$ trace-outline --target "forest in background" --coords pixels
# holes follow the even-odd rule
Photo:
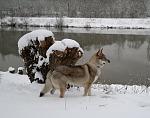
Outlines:
[[[1,0],[0,3],[0,14],[1,18],[6,16],[10,16],[12,17],[16,16],[31,17],[42,17],[40,16],[49,17],[75,17],[94,18],[146,18],[150,16],[150,0]]]

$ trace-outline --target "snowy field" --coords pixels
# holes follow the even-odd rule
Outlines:
[[[43,85],[35,83],[30,84],[28,77],[25,75],[11,74],[7,72],[0,72],[0,112],[1,118],[81,118],[79,117],[86,118],[121,118],[150,118],[150,88],[146,88],[145,86],[139,86],[133,85],[135,86],[119,85],[93,85],[92,90],[92,96],[88,96],[86,97],[82,96],[83,92],[82,88],[79,89],[73,88],[66,92],[65,98],[59,98],[59,90],[53,95],[48,94],[43,97],[38,97],[40,91]]]
[[[0,25],[7,25],[26,26],[53,26],[51,27],[60,26],[69,27],[73,27],[96,28],[112,28],[127,29],[131,28],[136,29],[146,28],[144,29],[150,28],[150,18],[71,18],[65,17],[59,18],[41,17],[5,17],[0,19]]]

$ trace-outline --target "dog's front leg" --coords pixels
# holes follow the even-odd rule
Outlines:
[[[90,85],[88,92],[88,96],[91,96],[91,87]]]
[[[64,98],[65,93],[66,89],[67,88],[60,88],[60,98]]]
[[[88,87],[89,86],[85,85],[84,90],[84,95],[82,96],[87,96],[88,91]]]
[[[85,96],[89,95],[90,97],[91,93],[91,87],[92,83],[89,83],[85,85],[84,88],[84,96]]]

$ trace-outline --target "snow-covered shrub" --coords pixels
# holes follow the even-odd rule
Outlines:
[[[36,30],[26,34],[19,39],[18,43],[19,53],[22,58],[23,59],[25,68],[31,82],[35,81],[36,80],[40,83],[44,83],[46,78],[47,73],[49,70],[53,71],[57,65],[74,65],[77,61],[82,56],[83,52],[82,48],[80,48],[80,46],[76,41],[69,39],[65,39],[61,41],[56,41],[52,32],[47,30]]]
[[[18,72],[17,73],[22,75],[23,73],[24,68],[22,67],[18,67]]]
[[[75,65],[75,64],[78,60],[78,59],[82,57],[83,53],[83,50],[77,42],[71,39],[64,39],[61,41],[57,41],[48,49],[46,54],[47,56],[47,58],[49,65],[50,70],[54,70],[57,65]]]
[[[9,67],[8,70],[8,72],[13,73],[15,73],[15,68],[11,67]]]
[[[39,30],[36,30],[26,34],[19,39],[18,43],[19,53],[22,58],[24,62],[24,65],[26,69],[27,75],[28,75],[31,82],[33,82],[35,79],[39,81],[39,82],[43,82],[46,77],[45,73],[46,72],[42,73],[41,70],[45,71],[45,69],[47,66],[44,62],[44,60],[41,64],[40,68],[38,64],[40,59],[41,62],[42,58],[46,58],[46,52],[49,47],[54,43],[55,39],[53,33],[50,31],[42,29]],[[36,72],[40,72],[43,74],[41,75],[43,78],[41,81],[39,78],[35,78],[35,74]]]

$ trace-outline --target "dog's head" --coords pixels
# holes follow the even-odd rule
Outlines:
[[[103,52],[103,47],[101,50],[100,48],[96,54],[96,57],[98,61],[98,65],[100,66],[101,69],[106,63],[106,62],[110,63],[110,60],[106,58],[105,54]]]

